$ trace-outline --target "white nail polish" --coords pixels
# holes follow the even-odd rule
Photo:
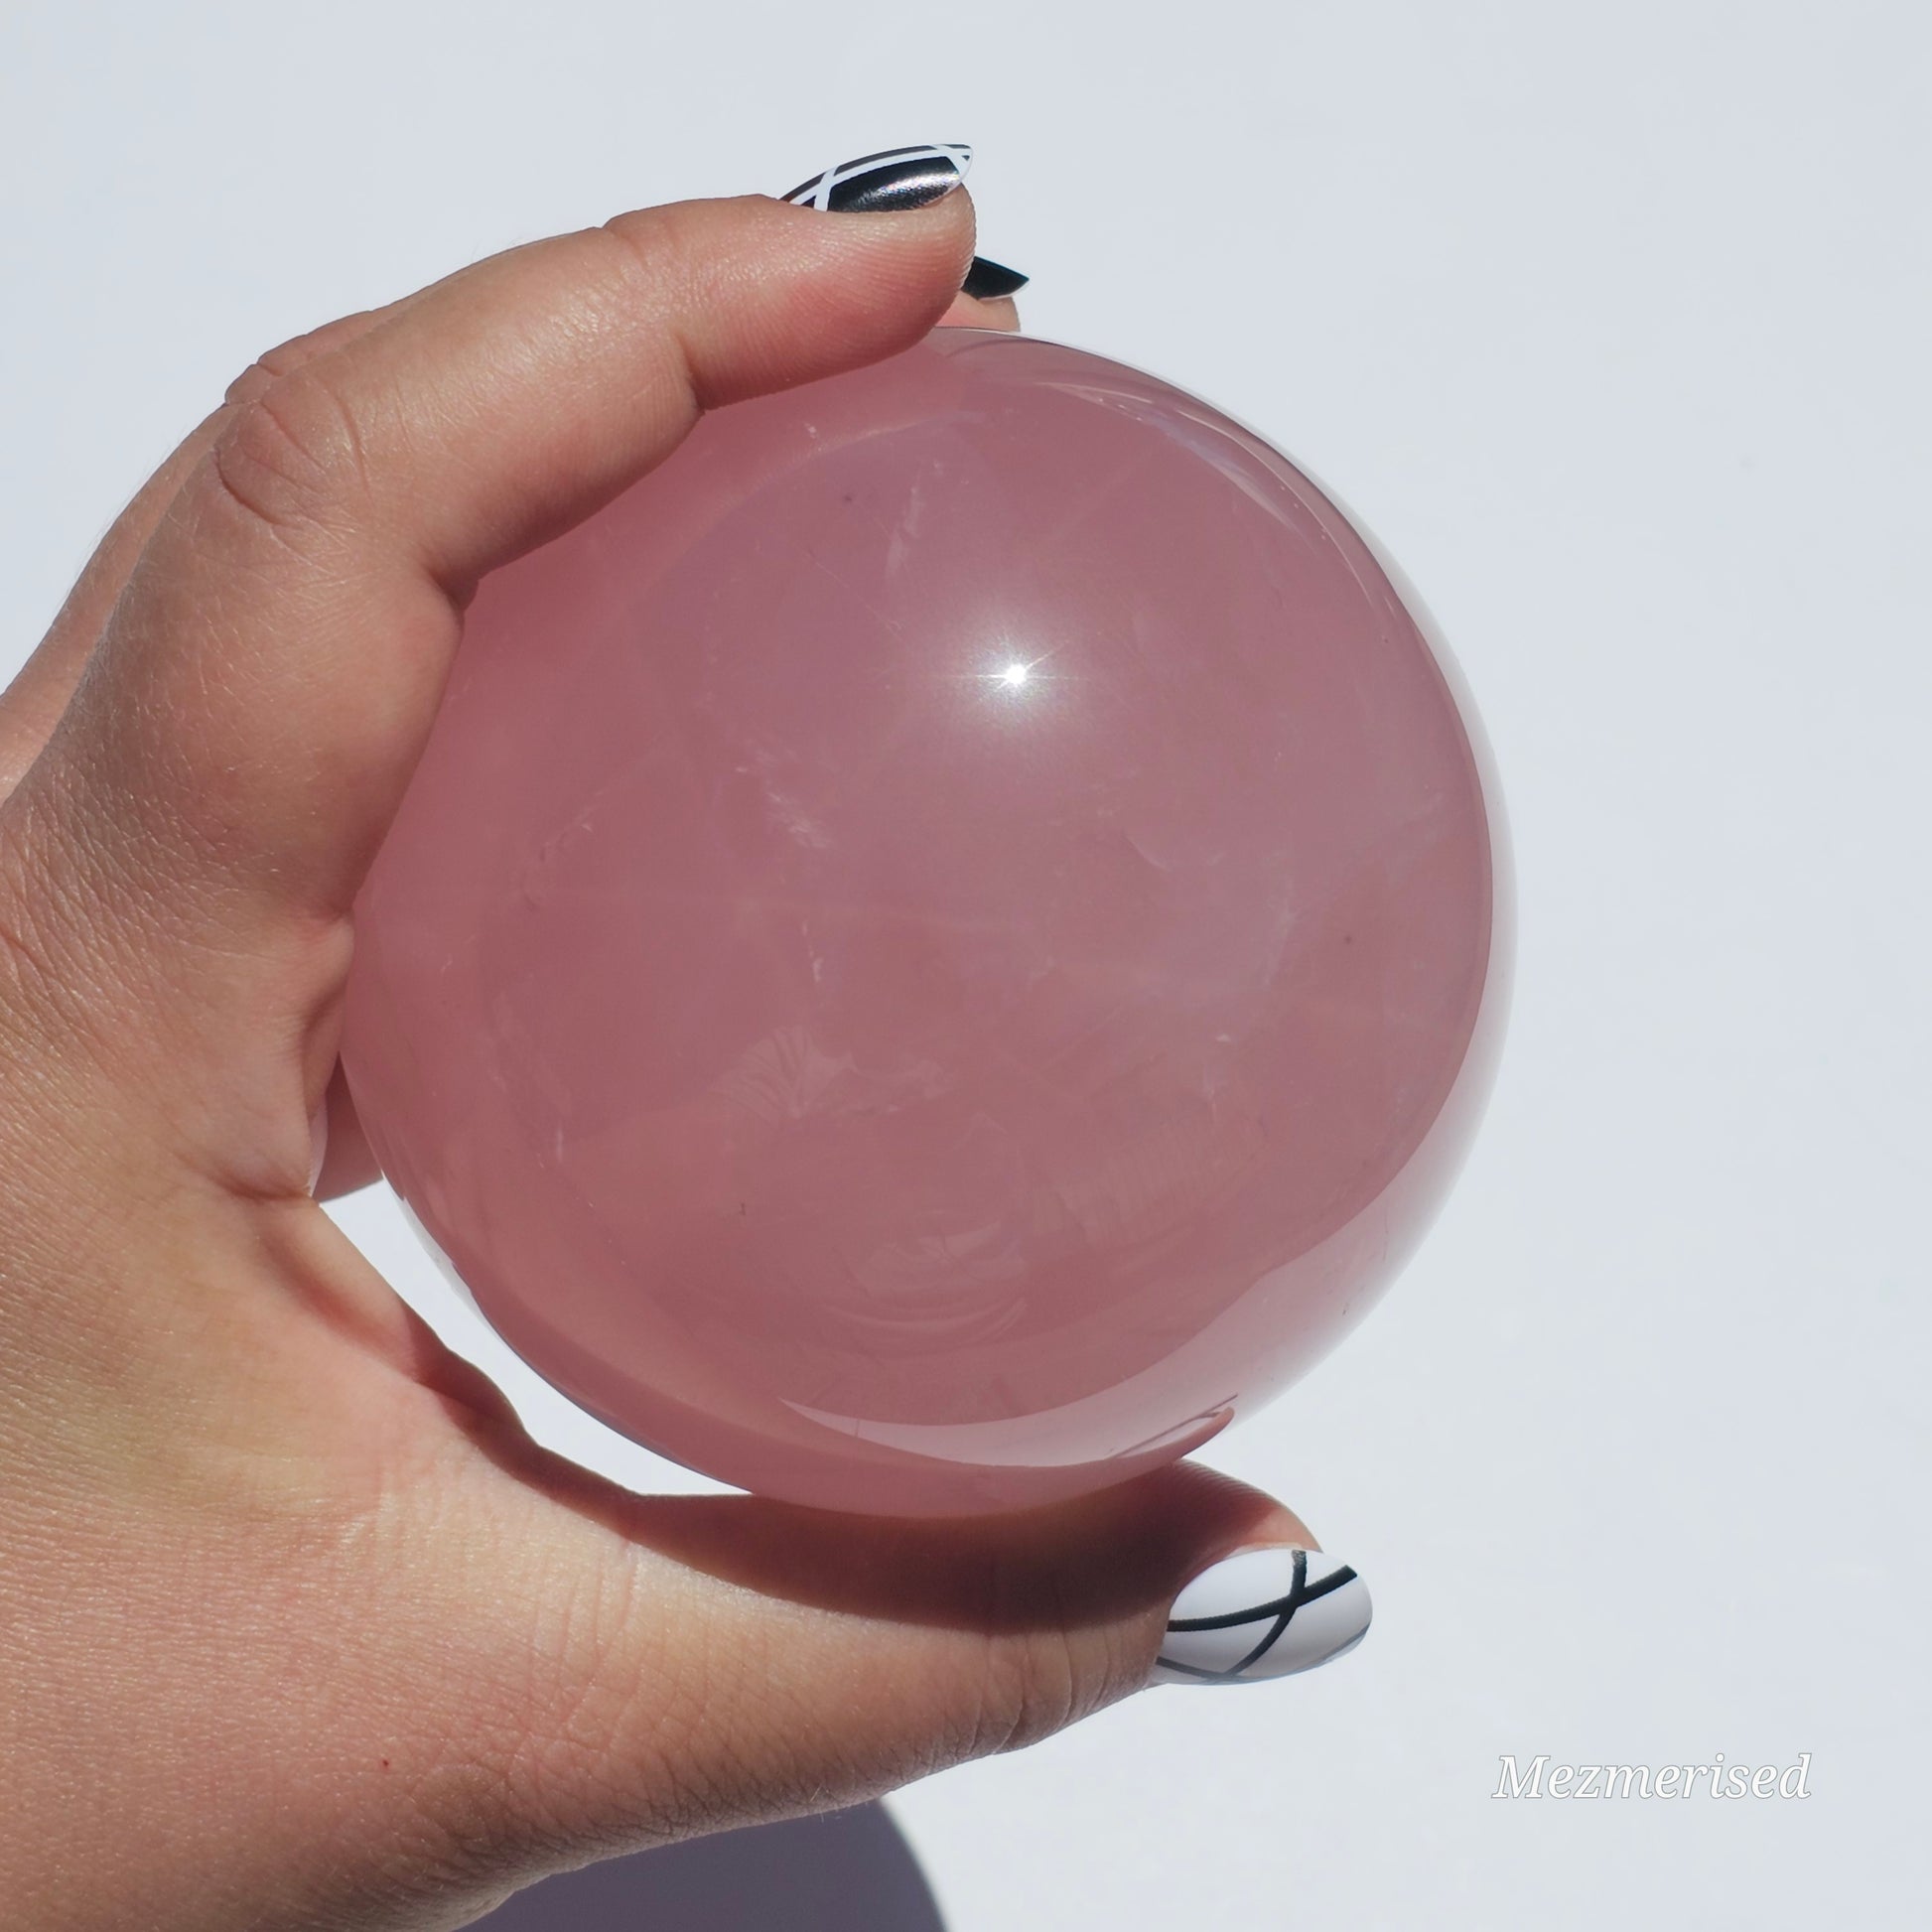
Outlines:
[[[1284,1547],[1243,1551],[1214,1565],[1183,1587],[1171,1609],[1162,1649],[1151,1682],[1174,1684],[1231,1684],[1255,1682],[1307,1671],[1342,1655],[1363,1639],[1373,1612],[1367,1587],[1350,1567],[1325,1553]]]

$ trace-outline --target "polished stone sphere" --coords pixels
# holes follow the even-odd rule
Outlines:
[[[1116,362],[1030,339],[952,329],[878,366],[712,413],[666,464],[588,521],[483,583],[427,752],[359,900],[343,1059],[382,1169],[499,1335],[588,1411],[670,1457],[763,1494],[842,1509],[935,1515],[1023,1506],[1091,1490],[1181,1454],[1294,1378],[1359,1315],[1413,1249],[1462,1158],[1493,1064],[1505,957],[1500,820],[1471,717],[1422,612],[1337,504],[1289,460],[1202,402]]]

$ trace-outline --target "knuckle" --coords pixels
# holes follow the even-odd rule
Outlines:
[[[593,244],[601,249],[614,273],[627,285],[640,285],[656,294],[687,271],[690,255],[686,210],[674,206],[622,212],[590,232]]]
[[[223,400],[230,405],[252,401],[273,384],[315,358],[373,319],[367,312],[358,312],[303,333],[263,352],[227,386]]]
[[[933,1729],[929,1761],[917,1766],[917,1776],[955,1764],[1023,1750],[1084,1719],[1128,1687],[1112,1670],[1110,1643],[1100,1633],[1040,1630],[1021,1634],[988,1635],[980,1645],[958,1655],[949,1683],[939,1696],[940,1709],[948,1714]]]
[[[980,1711],[972,1755],[978,1757],[1023,1749],[1062,1729],[1082,1716],[1097,1702],[1086,1687],[1089,1674],[1080,1645],[1064,1631],[1035,1633],[1019,1642],[996,1647],[1005,1654],[989,1673],[988,1689]]]
[[[1086,1717],[1126,1689],[1121,1629],[1083,1616],[1059,1570],[995,1554],[989,1561],[980,1604],[986,1636],[972,1755],[981,1756],[1025,1748]]]
[[[662,378],[682,390],[693,408],[708,407],[712,400],[702,387],[702,361],[686,332],[685,317],[702,311],[721,271],[721,239],[712,205],[674,205],[621,214],[586,234],[611,298],[622,309],[643,310],[654,322],[653,340],[660,355]]]
[[[253,402],[267,390],[291,365],[282,361],[283,350],[270,350],[253,362],[228,384],[223,395],[223,404],[233,407]]]
[[[362,439],[351,410],[327,381],[299,367],[268,382],[234,408],[230,419],[214,442],[206,474],[216,494],[251,523],[265,527],[285,542],[301,533],[329,529],[367,490]]]

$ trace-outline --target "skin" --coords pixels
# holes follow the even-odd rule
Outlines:
[[[329,1120],[323,1194],[372,1173],[335,1066],[352,897],[418,756],[479,576],[592,511],[671,450],[704,408],[880,358],[943,321],[1013,328],[1012,306],[952,298],[973,246],[965,193],[913,213],[825,215],[754,197],[649,209],[492,258],[383,310],[343,320],[261,357],[114,525],[0,710],[0,1888],[14,1925],[195,1930],[459,1926],[542,1872],[635,1847],[868,1798],[955,1761],[1027,1743],[1144,1685],[1175,1589],[1235,1548],[1312,1539],[1279,1504],[1185,1464],[1075,1504],[996,1520],[928,1526],[834,1516],[743,1498],[635,1498],[534,1449],[490,1389],[439,1347],[316,1204],[317,1119]]]

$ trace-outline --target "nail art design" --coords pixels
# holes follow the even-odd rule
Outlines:
[[[1337,1658],[1359,1643],[1370,1625],[1372,1607],[1366,1587],[1353,1569],[1326,1555],[1298,1548],[1270,1548],[1239,1553],[1208,1569],[1182,1588],[1170,1613],[1166,1639],[1151,1680],[1156,1683],[1230,1684],[1259,1681],[1299,1673]]]
[[[973,150],[965,143],[902,147],[841,163],[799,185],[780,199],[793,205],[831,211],[895,211],[927,207],[960,186],[970,168]],[[974,256],[962,285],[962,293],[985,301],[1010,297],[1027,284],[1031,278],[992,260]]]
[[[1028,284],[1029,277],[990,259],[975,256],[962,285],[965,294],[984,301],[1009,297]]]
[[[890,150],[842,163],[806,181],[780,199],[794,205],[832,211],[893,211],[921,207],[937,201],[961,185],[970,167],[972,150],[967,144],[933,144]]]

